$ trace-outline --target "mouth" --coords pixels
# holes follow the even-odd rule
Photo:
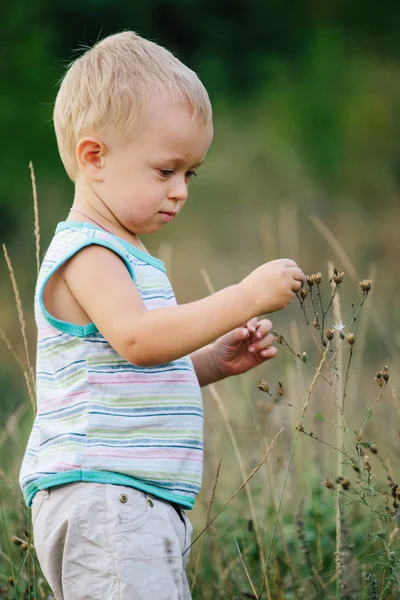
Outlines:
[[[172,212],[160,211],[159,214],[167,221],[172,221],[175,217],[177,213],[178,212]]]

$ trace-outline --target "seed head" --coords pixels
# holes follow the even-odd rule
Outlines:
[[[346,336],[348,342],[351,346],[354,345],[355,341],[355,335],[352,333],[348,333]]]
[[[368,279],[361,280],[359,284],[361,289],[364,294],[368,294],[368,293],[371,289],[372,284],[372,280]]]
[[[333,276],[331,280],[332,281],[337,285],[339,285],[343,281],[345,273],[343,272],[338,272],[336,268],[334,268],[334,272]]]
[[[315,329],[319,329],[319,319],[318,314],[315,314],[313,320],[313,326]]]
[[[305,276],[307,284],[308,284],[310,288],[311,287],[314,285],[314,281],[312,277],[312,275],[307,275]]]
[[[363,460],[363,464],[366,471],[370,472],[371,470],[371,468],[370,459],[368,455],[365,455]]]
[[[283,396],[285,392],[283,385],[279,380],[278,383],[278,392],[280,396]]]
[[[335,334],[335,330],[332,328],[325,330],[325,334],[328,340],[332,340],[333,339]]]
[[[385,387],[389,378],[389,371],[386,366],[386,370],[382,370],[377,372],[375,378],[376,381],[379,387]]]
[[[390,375],[390,372],[387,366],[384,366],[382,370],[382,376],[383,380],[387,383],[389,379]]]
[[[297,421],[295,428],[297,430],[301,432],[304,432],[304,428],[300,421]]]
[[[350,481],[349,479],[342,476],[338,476],[336,479],[336,483],[341,485],[342,489],[347,490],[349,489],[350,485]]]
[[[269,392],[269,386],[267,382],[263,380],[259,380],[256,385],[258,389],[259,389],[264,392],[267,393]]]
[[[306,280],[309,286],[312,287],[314,284],[319,285],[321,282],[322,278],[322,274],[319,272],[308,276],[306,276]]]
[[[306,298],[308,294],[308,290],[304,288],[301,288],[299,293],[300,293],[301,298],[304,300]]]
[[[322,486],[323,485],[329,489],[334,490],[335,488],[334,484],[327,478],[322,482]]]

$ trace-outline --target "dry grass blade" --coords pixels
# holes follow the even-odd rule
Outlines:
[[[359,286],[359,276],[353,264],[345,251],[339,242],[322,220],[315,215],[311,215],[310,219],[316,228],[322,235],[336,254],[353,281]],[[376,310],[372,310],[372,316],[376,329],[379,334],[389,353],[392,353],[392,348],[389,342],[390,337],[387,332],[379,314]]]
[[[234,538],[235,543],[241,562],[245,572],[250,585],[255,599],[258,600],[258,596],[251,578],[249,573],[242,556],[238,543],[236,538]]]
[[[214,484],[209,503],[206,516],[206,528],[209,522],[210,514],[215,494],[220,471],[222,460],[220,459],[217,469]],[[191,588],[191,592],[192,594],[196,583],[197,575],[204,543],[205,539],[205,534],[201,541],[199,550],[196,561]]]
[[[211,393],[215,399],[221,412],[231,440],[238,462],[241,475],[244,479],[245,475],[245,471],[244,464],[236,437],[227,415],[221,398],[214,385],[210,385],[209,388]],[[249,504],[251,516],[253,521],[256,539],[259,550],[262,567],[265,571],[265,554],[260,533],[260,529],[252,495],[251,489],[246,487],[246,492]],[[210,278],[205,269],[201,269],[201,273],[204,279],[208,289],[211,294],[215,292],[215,290]],[[270,598],[269,587],[268,580],[267,583],[268,598]]]
[[[276,516],[274,521],[265,569],[267,570],[272,552],[272,547],[279,517],[281,510],[284,495],[287,484],[289,474],[293,460],[295,448],[296,448],[298,437],[301,429],[304,416],[313,391],[321,374],[327,358],[327,355],[330,349],[330,343],[328,342],[325,348],[316,372],[308,389],[306,398],[296,432],[295,438],[293,442],[286,472],[282,491]],[[263,577],[262,586],[259,595],[260,598],[262,594],[265,577]]]
[[[35,386],[35,382],[32,378],[32,369],[29,356],[28,345],[26,334],[26,327],[22,304],[16,280],[11,261],[7,252],[6,246],[3,243],[3,251],[13,288],[14,294],[20,326],[22,336],[24,345],[27,370],[26,380],[30,382],[28,387],[30,399],[32,404],[33,411],[35,414],[35,404],[34,400]]]
[[[183,553],[184,555],[204,533],[212,524],[223,511],[231,502],[243,488],[245,488],[247,484],[259,470],[263,465],[274,447],[278,438],[284,429],[282,427],[275,436],[263,456],[261,460],[255,468],[250,473],[239,487],[232,495],[229,499],[214,516],[208,523],[206,527],[197,535],[191,543],[185,550]]]
[[[40,266],[40,235],[39,218],[39,214],[37,194],[36,180],[32,161],[30,161],[29,166],[31,173],[32,187],[33,193],[34,215],[34,232],[36,247],[37,272],[39,272]]]
[[[214,385],[210,385],[209,388],[211,394],[216,401],[222,415],[238,461],[240,472],[242,477],[245,478],[245,469],[243,460],[237,440],[224,406],[222,399]],[[257,544],[259,549],[260,556],[263,570],[265,570],[265,555],[260,533],[260,529],[257,516],[254,505],[253,497],[250,488],[246,486],[246,493],[250,509],[251,517],[253,521]]]

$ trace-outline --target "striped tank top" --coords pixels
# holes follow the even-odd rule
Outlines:
[[[115,351],[93,323],[81,326],[55,319],[46,309],[43,300],[44,287],[49,279],[60,266],[85,246],[95,244],[109,248],[123,260],[148,310],[176,305],[176,300],[163,263],[121,239],[91,224],[78,222],[62,222],[58,226],[41,266],[35,292],[35,316],[38,332],[36,373],[37,381],[37,412],[27,444],[18,479],[28,508],[36,491],[77,481],[97,482],[131,486],[191,509],[201,486],[203,446],[203,410],[201,392],[190,355],[158,366],[138,367],[128,362]]]

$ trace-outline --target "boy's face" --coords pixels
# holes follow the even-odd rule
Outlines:
[[[102,183],[99,191],[102,199],[121,224],[132,233],[139,234],[155,232],[174,219],[187,199],[190,180],[204,159],[213,137],[212,122],[205,124],[199,120],[192,120],[192,115],[189,107],[176,105],[165,99],[159,98],[151,101],[145,122],[136,128],[129,139],[108,144],[104,159]]]

